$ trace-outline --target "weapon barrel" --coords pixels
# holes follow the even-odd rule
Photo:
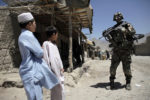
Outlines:
[[[140,39],[144,37],[144,34],[135,34],[135,37],[136,39]]]

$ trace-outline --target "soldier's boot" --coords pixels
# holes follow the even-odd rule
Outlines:
[[[114,85],[114,81],[112,81],[108,84],[110,85],[105,88],[108,90],[113,90],[115,86]]]
[[[131,83],[130,85],[131,81],[132,80],[126,80],[126,87],[125,85],[126,90],[131,90]]]
[[[113,90],[115,88],[114,81],[115,77],[110,77],[110,81],[109,86],[106,87],[107,90]]]

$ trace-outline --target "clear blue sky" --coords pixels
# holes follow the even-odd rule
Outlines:
[[[91,38],[96,37],[94,38],[99,38],[101,35],[102,31],[114,25],[116,23],[113,21],[113,17],[114,13],[118,12],[119,10],[124,16],[124,20],[132,24],[136,30],[137,33],[141,33],[145,34],[150,32],[150,0],[91,0],[91,2],[90,2],[92,6],[94,11],[93,22],[93,33],[91,35],[87,35],[87,37]],[[89,34],[89,31],[86,29],[82,31],[86,34]],[[4,5],[3,4],[0,0],[0,5]]]
[[[137,33],[141,33],[145,34],[150,32],[150,0],[91,0],[91,4],[93,8],[94,12],[93,21],[93,33],[89,36],[88,34],[87,37],[91,38],[95,37],[96,38],[100,37],[102,32],[106,29],[110,27],[115,24],[117,24],[113,21],[113,17],[114,13],[118,12],[118,11],[122,13],[124,17],[124,20],[132,24],[134,27]],[[87,30],[83,30],[84,33],[89,33],[89,31]]]
[[[0,6],[7,5],[1,0],[0,0]]]

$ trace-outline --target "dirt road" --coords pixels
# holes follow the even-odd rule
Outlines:
[[[125,79],[122,68],[122,65],[120,64],[117,70],[116,80],[115,81],[116,89],[114,90],[106,90],[105,87],[108,86],[109,78],[109,72],[110,60],[103,60],[105,61],[99,60],[92,60],[88,61],[88,65],[90,66],[87,72],[83,74],[82,78],[79,80],[78,84],[74,87],[70,87],[66,86],[66,100],[150,100],[150,57],[146,56],[133,56],[132,59],[133,60],[132,67],[132,72],[133,76],[132,81],[132,89],[131,91],[127,91],[124,87],[125,83]],[[25,93],[23,88],[0,88],[0,100],[27,100],[26,97]],[[44,91],[44,96],[43,100],[50,100],[50,95],[49,91],[45,90]]]
[[[120,64],[117,70],[116,80],[115,81],[116,89],[114,90],[106,90],[105,87],[108,86],[109,78],[109,71],[110,61],[105,61],[93,60],[95,61],[91,62],[91,66],[87,73],[85,73],[83,77],[80,80],[78,84],[75,88],[70,89],[67,95],[67,99],[65,100],[150,100],[150,57],[147,57],[133,56],[132,71],[133,76],[132,81],[132,89],[131,91],[127,91],[124,87],[125,83],[125,79],[122,68],[122,64]]]

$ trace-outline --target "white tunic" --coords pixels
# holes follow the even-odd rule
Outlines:
[[[50,41],[45,41],[43,44],[44,54],[44,58],[47,63],[51,69],[55,74],[59,80],[61,84],[60,85],[60,86],[55,87],[57,88],[52,89],[52,93],[51,98],[52,96],[52,100],[64,100],[64,77],[62,71],[61,73],[61,69],[63,69],[63,66],[62,61],[60,57],[59,51],[56,45]],[[56,92],[57,90],[57,94]]]

